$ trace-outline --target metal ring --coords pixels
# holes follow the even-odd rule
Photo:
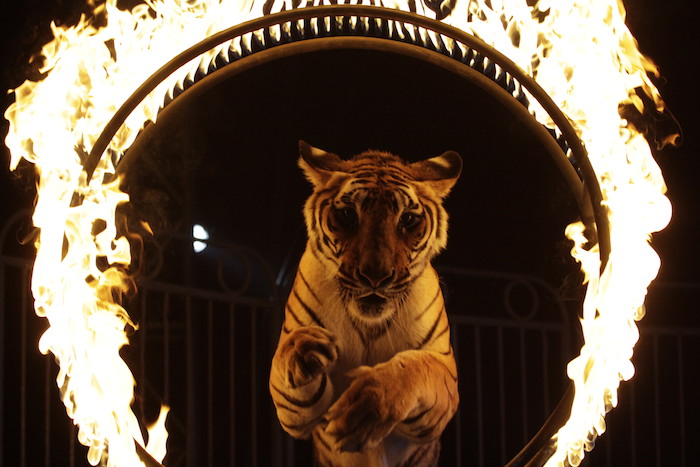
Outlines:
[[[532,283],[522,280],[512,280],[506,287],[504,299],[504,306],[508,314],[516,320],[525,321],[531,320],[535,315],[539,307],[540,302],[538,292]],[[525,290],[530,299],[529,309],[522,311],[516,309],[514,296],[518,288]]]
[[[164,80],[185,64],[215,47],[246,35],[251,35],[251,45],[238,53],[229,54],[230,63],[213,62],[207,71],[185,85],[171,102],[183,100],[180,96],[195,95],[213,83],[277,58],[320,50],[347,48],[371,49],[406,55],[441,67],[473,82],[505,104],[539,139],[553,158],[576,198],[584,222],[590,230],[591,242],[599,244],[601,271],[605,266],[611,250],[609,224],[597,178],[584,147],[570,121],[541,87],[506,56],[466,32],[432,19],[404,11],[363,5],[336,5],[296,9],[274,14],[237,25],[212,36],[181,53],[146,80],[116,112],[96,141],[83,165],[89,181],[114,136],[131,112]],[[569,416],[573,390],[573,384],[538,433],[507,466],[542,465],[549,457],[552,437]],[[530,115],[521,96],[515,96],[510,88],[517,90],[518,85],[525,89],[549,115],[562,137],[557,138]],[[289,25],[291,32],[274,40],[271,29]],[[117,165],[117,172],[123,172],[129,166],[129,151]],[[461,47],[449,48],[444,37],[463,46],[468,52],[475,51],[475,56],[465,55]],[[350,18],[370,19],[366,22],[358,19],[355,29],[346,27]],[[415,34],[400,35],[398,27]],[[172,103],[165,103],[164,112],[172,108]],[[422,36],[422,31],[431,31],[426,36]],[[313,18],[317,23],[315,29],[312,24]],[[330,20],[326,26],[325,17]]]
[[[584,147],[569,120],[541,87],[511,60],[479,39],[451,26],[416,14],[379,7],[359,5],[336,5],[332,6],[302,8],[274,14],[246,22],[213,35],[178,55],[158,70],[135,91],[116,112],[96,141],[84,163],[84,167],[89,181],[115,134],[129,115],[161,82],[187,63],[217,46],[247,35],[251,38],[249,47],[242,44],[242,52],[229,54],[230,63],[213,61],[206,73],[194,76],[193,83],[241,60],[286,44],[314,40],[324,37],[345,37],[370,36],[415,46],[424,51],[423,59],[430,61],[427,57],[445,56],[454,61],[451,68],[478,70],[493,82],[494,95],[502,99],[501,93],[494,90],[513,84],[507,82],[509,77],[529,92],[549,115],[559,131],[561,138],[543,138],[536,132],[567,180],[579,204],[583,222],[588,226],[591,243],[600,244],[601,271],[607,262],[610,250],[609,225],[598,181]],[[333,26],[341,19],[347,23],[352,18],[379,19],[381,23],[357,21],[355,29]],[[584,185],[573,184],[573,179],[563,160],[573,164]],[[443,37],[467,47],[467,52],[475,51],[475,55],[464,54],[458,46],[450,51]],[[571,154],[569,159],[563,150],[556,156],[551,149],[552,141],[564,145]],[[273,40],[272,28],[281,28],[284,24],[292,30]],[[435,36],[434,40],[426,33],[426,40],[421,35],[421,31],[431,31]],[[325,28],[325,18],[329,18],[331,27]],[[317,22],[317,31],[310,23],[315,18]],[[265,39],[261,40],[254,32],[260,32]],[[512,99],[521,103],[511,92]],[[506,83],[497,83],[505,77]]]

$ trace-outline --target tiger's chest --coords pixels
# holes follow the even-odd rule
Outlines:
[[[425,269],[407,290],[400,304],[394,303],[388,318],[376,323],[363,322],[348,308],[353,305],[343,300],[342,294],[332,273],[321,266],[308,248],[302,258],[300,268],[305,274],[298,276],[300,296],[292,299],[293,303],[306,303],[300,308],[313,308],[315,317],[305,324],[317,324],[328,330],[335,337],[338,348],[338,358],[333,369],[329,373],[337,395],[351,383],[347,373],[360,366],[374,366],[388,361],[400,352],[418,348],[432,320],[428,318],[417,319],[428,315],[424,310],[431,310],[430,305],[436,301],[436,290],[439,295],[439,286],[435,272],[430,268]],[[289,321],[297,321],[295,317]]]
[[[417,331],[411,327],[408,319],[397,311],[392,320],[379,327],[371,328],[355,323],[344,308],[340,307],[327,309],[328,313],[325,317],[328,321],[327,328],[338,338],[339,357],[335,367],[330,375],[336,389],[342,392],[349,384],[351,379],[346,376],[349,371],[361,366],[373,366],[387,361],[401,351],[413,349],[415,340],[414,335]]]

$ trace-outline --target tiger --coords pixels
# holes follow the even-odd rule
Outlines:
[[[388,152],[368,150],[347,160],[300,140],[298,164],[314,189],[303,208],[308,239],[287,301],[279,341],[270,366],[269,389],[281,427],[296,439],[312,439],[315,466],[395,466],[420,467],[437,465],[440,452],[440,436],[459,404],[457,365],[450,339],[450,329],[439,279],[430,261],[446,246],[448,216],[442,204],[462,172],[462,159],[454,150],[411,164]]]

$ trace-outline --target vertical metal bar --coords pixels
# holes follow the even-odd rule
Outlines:
[[[50,467],[51,459],[50,453],[51,449],[50,443],[51,437],[51,390],[50,392],[51,384],[51,358],[44,358],[45,366],[44,391],[44,467]]]
[[[614,437],[608,434],[606,441],[605,447],[607,448],[605,449],[606,455],[606,465],[610,467],[614,466],[613,465],[612,460],[612,450],[614,439]],[[609,434],[609,427],[610,429],[609,425],[606,429]]]
[[[170,293],[165,291],[163,302],[163,368],[164,390],[164,397],[166,401],[171,400],[170,393],[170,321],[169,317],[170,305]],[[186,311],[188,320],[189,318],[189,296],[187,302],[188,306]],[[191,349],[188,348],[187,354],[190,355]],[[189,341],[187,345],[189,346]]]
[[[71,424],[68,425],[71,427],[68,431],[69,435],[68,441],[69,449],[69,464],[71,467],[75,466],[75,441],[77,438],[77,427]]]
[[[0,300],[3,300],[0,303],[0,413],[5,414],[4,407],[4,370],[5,366],[4,355],[5,342],[4,337],[6,328],[5,323],[5,311],[9,300],[6,300],[5,289],[5,267],[4,260],[0,265]],[[4,442],[4,430],[5,418],[3,415],[0,419],[0,462],[4,461],[5,457]]]
[[[543,329],[541,332],[542,352],[542,358],[541,362],[543,374],[542,379],[543,397],[544,419],[546,420],[548,416],[551,412],[550,408],[549,393],[549,386],[550,382],[549,377],[549,341],[547,331]]]
[[[212,300],[208,300],[207,303],[207,439],[208,465],[213,466],[214,450],[213,409],[213,387],[214,383],[213,370],[213,355],[214,351],[213,344],[213,309]]]
[[[481,364],[480,326],[477,323],[474,328],[474,352],[476,379],[477,429],[477,434],[478,466],[484,466],[484,438],[483,415],[482,373]]]
[[[23,272],[21,284],[20,323],[20,428],[20,466],[26,466],[26,432],[27,428],[26,417],[26,389],[27,383],[26,379],[27,363],[27,335],[27,315],[28,311],[27,300],[27,288],[26,279],[27,275],[25,270]]]
[[[146,374],[146,352],[148,325],[147,322],[147,297],[148,293],[147,289],[142,289],[140,293],[141,323],[140,328],[139,339],[140,345],[138,359],[139,357],[139,384],[136,386],[141,396],[138,400],[141,416],[145,413],[145,400],[146,396],[145,392]]]
[[[193,328],[194,320],[192,315],[191,298],[185,295],[185,315],[186,337],[186,385],[187,389],[186,400],[187,409],[186,420],[186,465],[196,465],[202,461],[197,458],[195,439],[195,435],[198,428],[195,426],[196,420],[195,385],[194,332]]]
[[[655,430],[655,446],[656,450],[655,455],[657,466],[661,466],[661,444],[660,440],[661,436],[660,419],[660,397],[659,390],[660,392],[659,370],[660,370],[659,363],[659,358],[658,354],[659,350],[658,339],[658,334],[655,333],[653,339],[653,357],[654,379],[654,400]]]
[[[455,455],[456,465],[460,466],[463,465],[462,460],[462,410],[458,409],[455,418],[455,442],[456,450]],[[453,353],[456,360],[459,353],[459,329],[456,330],[458,331],[451,334],[452,339]],[[457,362],[458,367],[459,369],[459,362]]]
[[[294,441],[291,436],[286,435],[286,432],[282,433],[285,435],[287,450],[286,449],[287,461],[287,467],[295,467],[298,462],[296,458],[296,451]]]
[[[630,404],[630,441],[629,445],[630,449],[630,463],[632,467],[637,466],[636,459],[636,421],[635,398],[636,394],[635,385],[631,383],[630,388],[629,402]]]
[[[235,354],[235,307],[233,303],[229,303],[229,387],[229,408],[230,434],[229,441],[230,463],[232,467],[236,465],[236,428],[235,417],[236,413],[235,406],[236,395],[235,386]]]
[[[520,367],[521,393],[522,435],[522,440],[523,444],[527,443],[529,439],[527,426],[528,424],[528,413],[527,406],[528,408],[527,377],[527,366],[525,338],[525,329],[520,328],[519,333],[520,355]]]
[[[504,350],[503,327],[499,325],[497,328],[497,343],[498,349],[497,353],[498,363],[498,368],[499,412],[500,431],[501,435],[500,444],[501,457],[500,461],[501,465],[506,465],[506,443],[507,437],[506,428],[505,383],[504,354]]]
[[[677,334],[676,347],[678,366],[678,389],[679,411],[680,414],[679,419],[679,433],[680,447],[681,467],[685,467],[686,463],[686,450],[685,427],[686,424],[685,419],[685,402],[684,379],[683,375],[684,369],[682,343],[682,334]]]
[[[251,373],[250,377],[252,398],[251,403],[252,410],[251,423],[251,445],[253,450],[251,458],[253,467],[258,465],[258,452],[257,433],[258,427],[257,418],[258,414],[257,381],[257,374],[256,370],[257,366],[257,308],[252,308],[251,313]]]

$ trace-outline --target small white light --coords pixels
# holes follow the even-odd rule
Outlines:
[[[204,240],[209,239],[209,235],[205,228],[198,224],[194,224],[192,230],[192,235],[195,240],[193,243],[193,249],[195,253],[199,253],[206,249],[207,244]]]

